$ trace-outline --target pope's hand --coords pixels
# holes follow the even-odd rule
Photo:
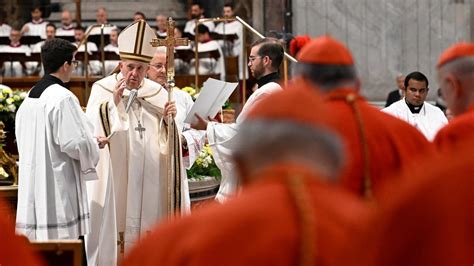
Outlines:
[[[109,139],[107,137],[101,136],[97,136],[96,138],[100,149],[102,149],[109,143]]]
[[[123,78],[119,80],[115,86],[113,93],[114,101],[115,105],[117,106],[120,102],[124,91],[126,87],[126,78]]]
[[[175,119],[177,111],[175,101],[170,101],[165,104],[164,112],[164,116],[167,117],[170,115]]]

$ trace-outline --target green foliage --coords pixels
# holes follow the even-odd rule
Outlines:
[[[212,152],[208,144],[206,144],[201,151],[198,157],[192,166],[188,171],[187,169],[187,174],[189,179],[194,179],[201,180],[206,176],[210,176],[215,178],[216,180],[220,180],[221,176],[220,170],[215,163],[214,159],[212,156]]]

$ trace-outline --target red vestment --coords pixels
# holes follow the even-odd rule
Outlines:
[[[244,188],[240,195],[220,206],[215,206],[197,211],[192,215],[160,226],[147,238],[134,248],[122,265],[294,265],[301,263],[300,250],[302,243],[306,254],[315,265],[346,265],[351,259],[349,255],[341,253],[353,239],[352,237],[366,221],[368,209],[358,198],[335,186],[324,182],[316,175],[300,165],[281,165],[268,168],[253,178],[255,182]],[[293,192],[290,180],[299,180],[302,184]],[[302,221],[302,216],[310,219]]]

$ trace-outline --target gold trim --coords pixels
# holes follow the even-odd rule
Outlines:
[[[137,42],[138,44],[138,52],[136,53],[141,54],[142,52],[142,48],[145,32],[145,22],[142,20],[139,21],[138,34],[139,34]]]
[[[111,132],[110,131],[111,129],[109,120],[108,103],[109,102],[103,102],[100,106],[100,115],[103,128],[104,132],[106,136],[109,136]]]
[[[120,52],[120,57],[122,60],[126,60],[126,59],[143,62],[149,64],[152,59],[152,57],[138,54],[132,53]]]

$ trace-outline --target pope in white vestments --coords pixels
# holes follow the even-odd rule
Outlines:
[[[141,19],[127,27],[119,36],[118,43],[121,60],[120,65],[120,73],[116,73],[96,82],[93,86],[87,107],[87,115],[93,122],[97,133],[109,136],[108,148],[101,150],[98,168],[99,180],[88,185],[91,201],[92,231],[86,240],[86,246],[89,265],[116,265],[119,257],[150,231],[153,225],[171,215],[168,206],[173,203],[176,207],[173,212],[186,213],[189,208],[189,197],[186,181],[179,176],[170,186],[167,182],[168,167],[166,159],[169,153],[168,146],[168,132],[163,118],[168,111],[165,105],[168,100],[168,93],[162,86],[144,77],[155,50],[149,43],[156,36],[154,31]],[[130,93],[130,89],[137,89],[137,97],[127,114],[125,109]],[[168,197],[168,187],[173,191],[173,198]],[[120,90],[124,97],[120,100]],[[179,150],[175,153],[179,159]]]

